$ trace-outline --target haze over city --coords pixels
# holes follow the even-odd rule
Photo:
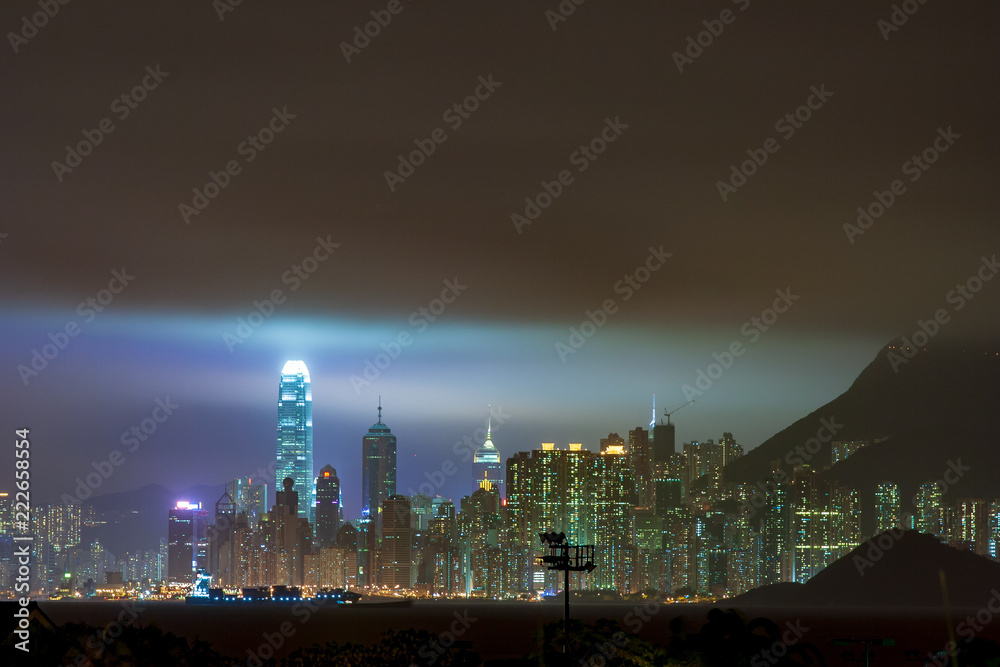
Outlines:
[[[0,7],[4,36],[0,225],[0,431],[30,430],[31,501],[36,505],[115,498],[149,501],[162,486],[171,499],[155,529],[166,535],[166,514],[176,501],[214,501],[236,477],[268,482],[268,506],[277,503],[279,376],[289,361],[302,362],[310,379],[313,478],[328,464],[336,470],[344,522],[359,524],[364,506],[362,438],[380,421],[396,436],[395,490],[412,498],[418,490],[460,504],[474,489],[472,456],[490,427],[506,484],[508,459],[552,443],[559,452],[578,442],[601,462],[602,439],[665,422],[669,411],[678,458],[687,443],[714,441],[697,464],[674,462],[684,501],[700,512],[729,512],[750,496],[730,486],[768,479],[787,455],[816,434],[821,418],[839,424],[810,463],[823,482],[857,490],[861,527],[842,540],[838,559],[875,533],[875,490],[891,471],[903,497],[897,523],[960,548],[964,540],[923,523],[909,498],[961,456],[972,468],[942,504],[1000,496],[989,474],[997,429],[989,418],[1000,348],[1000,237],[995,196],[1000,149],[997,44],[1000,8],[986,2],[692,3],[507,2],[496,5],[379,0],[361,5],[312,1],[277,7],[227,0],[125,6],[21,0]],[[1,465],[0,492],[13,491],[14,452]],[[655,511],[651,487],[622,503]],[[632,474],[654,455],[628,449]],[[837,460],[832,440],[850,442],[851,461]],[[775,570],[775,581],[804,581]]]

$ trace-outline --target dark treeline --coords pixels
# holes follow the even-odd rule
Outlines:
[[[827,666],[819,647],[809,642],[806,632],[797,637],[794,624],[780,625],[764,617],[747,620],[735,610],[712,609],[698,630],[689,632],[680,616],[670,622],[670,635],[661,643],[653,643],[625,630],[614,620],[602,619],[592,624],[570,621],[570,653],[564,653],[565,633],[562,622],[547,624],[539,630],[535,640],[540,648],[520,659],[482,661],[471,642],[459,642],[444,648],[439,636],[424,630],[385,631],[378,642],[367,645],[333,642],[300,647],[282,659],[247,655],[237,659],[217,652],[210,643],[200,639],[190,641],[152,625],[125,624],[114,638],[106,637],[104,628],[74,622],[59,626],[32,622],[32,653],[18,652],[9,636],[0,647],[0,664],[93,667],[229,667],[302,667],[323,666],[394,667],[435,666],[446,667],[511,667],[518,665],[557,667],[677,666],[706,667],[750,667]],[[963,646],[956,656],[955,666],[1000,667],[1000,643],[979,638]]]

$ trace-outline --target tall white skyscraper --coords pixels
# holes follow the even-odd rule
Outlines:
[[[283,367],[279,383],[276,466],[276,488],[281,488],[284,478],[291,478],[294,483],[294,489],[298,494],[298,511],[300,517],[306,518],[315,525],[315,489],[313,469],[313,430],[311,384],[309,373],[304,362],[289,360]]]

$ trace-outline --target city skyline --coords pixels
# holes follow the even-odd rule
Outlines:
[[[992,636],[1000,587],[1000,443],[1000,229],[995,191],[1000,171],[1000,3],[890,0],[596,3],[576,0],[301,2],[89,3],[61,0],[0,2],[5,102],[0,109],[0,431],[13,434],[0,475],[0,598],[17,597],[42,663],[74,661],[91,623],[114,655],[214,662],[198,634],[249,665],[288,661],[380,663],[368,647],[421,664],[522,659],[555,665],[642,659],[778,662],[944,660],[940,646],[973,627],[959,617],[971,610],[981,626],[956,661],[1000,651]],[[102,632],[115,599],[151,607]],[[565,628],[549,625],[563,604],[533,605],[557,594],[565,597]],[[627,641],[596,622],[606,603]],[[308,613],[285,624],[286,602]],[[781,624],[803,622],[792,640]]]

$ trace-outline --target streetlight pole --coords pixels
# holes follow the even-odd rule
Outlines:
[[[548,533],[538,533],[543,544],[547,544],[549,548],[559,552],[550,555],[541,557],[540,562],[548,565],[548,570],[563,570],[565,583],[564,590],[564,643],[563,652],[568,656],[570,652],[569,629],[570,579],[570,571],[581,571],[592,572],[596,567],[593,562],[594,545],[572,545],[567,541],[565,533],[557,533],[553,531]]]

